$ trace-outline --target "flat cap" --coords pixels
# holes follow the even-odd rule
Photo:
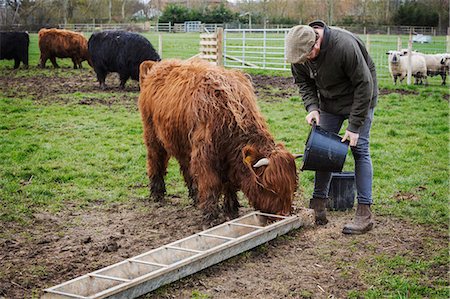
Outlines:
[[[307,25],[298,25],[291,28],[286,37],[285,43],[286,47],[286,58],[289,63],[295,64],[299,63],[302,64],[307,60],[307,56],[311,50],[313,46],[316,41],[316,34],[313,28]]]

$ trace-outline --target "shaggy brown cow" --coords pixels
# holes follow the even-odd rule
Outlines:
[[[82,34],[68,30],[56,29],[41,29],[38,34],[40,53],[41,51],[40,60],[40,67],[45,68],[46,62],[49,58],[55,68],[59,67],[56,61],[56,57],[61,58],[71,58],[74,65],[74,69],[82,68],[82,61],[87,60],[92,67],[92,64],[88,50],[88,43],[86,38]]]
[[[147,170],[150,181],[151,196],[158,201],[164,200],[165,188],[164,177],[170,156],[177,158],[191,197],[203,208],[205,222],[210,224],[218,216],[219,196],[224,195],[223,207],[227,216],[234,217],[238,215],[239,204],[236,193],[241,189],[254,208],[263,212],[287,215],[291,213],[293,194],[297,187],[297,175],[294,157],[282,144],[276,144],[257,106],[254,90],[248,78],[240,71],[223,69],[202,61],[164,60],[160,62],[146,61],[140,65],[140,80],[141,90],[139,100],[139,107],[143,123],[144,139],[147,149]]]

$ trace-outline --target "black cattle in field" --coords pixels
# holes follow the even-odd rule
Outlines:
[[[142,62],[147,60],[158,61],[161,59],[149,41],[139,34],[123,31],[104,31],[102,32],[94,33],[90,38],[88,42],[88,48],[99,83],[102,89],[106,88],[105,80],[108,73],[117,72],[120,77],[120,87],[123,89],[127,80],[131,77],[134,80],[139,80],[139,67]]]
[[[0,59],[14,59],[14,69],[18,68],[21,61],[27,69],[29,64],[28,61],[29,37],[28,32],[0,32]]]

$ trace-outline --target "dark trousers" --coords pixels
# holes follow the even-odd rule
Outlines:
[[[374,110],[372,107],[369,111],[362,128],[360,130],[359,137],[356,147],[350,147],[355,161],[355,176],[357,195],[357,200],[359,204],[372,204],[372,192],[373,170],[369,149],[369,145],[370,131],[374,114]],[[313,198],[327,198],[331,179],[331,172],[316,171],[314,185]],[[320,113],[320,127],[330,132],[339,133],[343,122],[348,117],[340,115],[336,115],[322,111]]]

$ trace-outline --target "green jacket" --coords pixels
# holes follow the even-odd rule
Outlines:
[[[362,41],[350,32],[339,28],[329,27],[322,21],[316,21],[308,25],[313,27],[318,26],[324,28],[324,35],[318,57],[314,61],[308,60],[303,64],[292,64],[291,69],[295,82],[298,86],[307,111],[320,110],[334,114],[343,115],[349,119],[348,131],[359,133],[369,109],[375,107],[377,99],[378,90],[375,66]]]

